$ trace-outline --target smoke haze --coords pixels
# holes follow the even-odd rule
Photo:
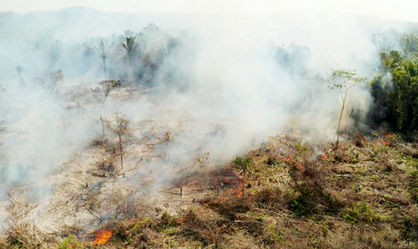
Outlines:
[[[6,197],[6,192],[17,186],[28,186],[31,198],[40,203],[47,202],[61,182],[50,180],[51,175],[67,171],[68,163],[88,150],[90,143],[101,135],[100,117],[112,118],[115,112],[124,115],[130,122],[130,137],[127,144],[127,179],[137,182],[156,168],[159,176],[149,188],[156,190],[175,177],[176,169],[187,166],[204,153],[208,153],[209,165],[219,166],[272,136],[290,129],[302,133],[306,142],[316,144],[333,140],[336,135],[336,121],[339,105],[338,93],[328,89],[328,83],[322,79],[332,69],[356,70],[359,75],[370,77],[380,65],[378,53],[382,45],[373,40],[373,35],[392,31],[394,36],[402,32],[417,31],[416,23],[400,23],[353,16],[283,14],[279,15],[144,15],[104,14],[90,9],[72,8],[58,11],[40,12],[26,14],[0,13],[0,171],[0,197]],[[137,161],[132,140],[148,139],[152,132],[157,137],[169,133],[170,141],[158,145],[153,149],[161,155],[158,159]],[[350,92],[349,109],[359,113],[359,119],[364,118],[370,103],[369,89],[363,84]],[[103,79],[121,80],[122,88],[110,92],[109,96],[103,96],[98,84]],[[127,46],[127,37],[135,39],[130,53],[122,44]],[[83,163],[78,165],[73,163],[71,167],[87,172]],[[354,121],[347,115],[344,125],[349,127]],[[389,46],[397,46],[396,41]]]

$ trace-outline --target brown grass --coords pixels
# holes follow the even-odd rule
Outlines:
[[[273,139],[268,143],[228,164],[225,172],[214,171],[210,173],[204,182],[215,188],[221,182],[227,189],[223,192],[230,194],[216,195],[193,204],[187,210],[174,215],[164,213],[157,217],[152,216],[119,221],[105,228],[113,230],[114,237],[102,248],[298,248],[416,248],[418,240],[417,173],[417,144],[408,144],[397,139],[396,136],[377,138],[356,137],[352,142],[341,142],[339,149],[333,151],[331,145],[324,145],[318,154],[318,149],[301,143],[294,137],[284,136]],[[16,238],[29,246],[21,248],[37,248],[46,242],[28,227],[23,226],[10,231],[8,238]],[[11,246],[14,239],[0,240],[0,246]],[[79,243],[77,248],[92,248],[90,241]],[[55,248],[59,244],[49,243],[49,248]],[[180,183],[185,184],[188,179],[181,179]],[[236,193],[242,188],[242,194]]]

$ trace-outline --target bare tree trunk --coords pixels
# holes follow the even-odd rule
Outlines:
[[[103,54],[102,58],[103,62],[104,71],[105,81],[107,78],[107,73],[106,58],[104,54]]]
[[[123,169],[123,154],[122,141],[121,134],[118,135],[119,139],[119,143],[120,155],[121,166],[121,169]]]
[[[104,77],[106,81],[107,78],[107,72],[106,61],[106,57],[104,49],[104,46],[103,39],[100,44],[102,55],[102,60],[104,72]]]
[[[245,195],[245,178],[246,178],[244,173],[242,181],[240,185],[242,186],[240,186],[242,189],[242,197],[246,196]]]
[[[337,150],[339,146],[340,130],[341,122],[343,114],[345,107],[345,105],[347,92],[346,90],[345,92],[342,99],[342,105],[338,121],[337,128],[337,138],[335,147]]]
[[[102,115],[100,115],[100,119],[102,128],[102,138],[104,141],[105,133],[105,128],[104,121],[102,117]]]

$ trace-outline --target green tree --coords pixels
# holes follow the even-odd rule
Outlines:
[[[130,62],[131,62],[136,50],[137,45],[136,42],[136,38],[133,36],[127,36],[125,37],[125,41],[126,42],[122,43],[122,47],[125,49],[127,57],[128,57],[129,61]]]
[[[99,46],[100,54],[102,61],[104,74],[104,78],[106,81],[107,77],[107,71],[106,58],[107,58],[105,50],[105,44],[103,39],[102,38],[99,42]]]
[[[412,135],[416,132],[418,113],[418,62],[417,58],[407,59],[408,55],[403,55],[398,51],[393,50],[387,53],[383,52],[381,54],[381,60],[383,67],[382,75],[389,73],[391,77],[391,87],[385,89],[385,99],[388,104],[388,112],[385,118],[393,130],[400,132],[406,135]],[[374,83],[377,84],[383,84],[380,80]]]
[[[339,144],[340,137],[341,131],[341,123],[342,119],[345,109],[348,96],[348,92],[350,88],[351,88],[357,84],[365,81],[365,78],[357,76],[357,75],[354,71],[336,70],[332,70],[329,80],[331,84],[328,88],[338,90],[340,98],[341,104],[340,111],[338,116],[337,129],[337,138],[335,148],[338,148]]]

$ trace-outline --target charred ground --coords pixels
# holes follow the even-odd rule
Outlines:
[[[273,138],[258,149],[236,158],[225,169],[192,174],[177,180],[167,192],[168,200],[177,200],[180,204],[176,212],[161,209],[150,215],[141,214],[103,225],[103,230],[89,234],[69,230],[58,234],[43,236],[28,225],[11,228],[0,244],[4,248],[415,248],[418,239],[417,206],[417,190],[418,154],[416,144],[406,143],[393,134],[380,135],[358,136],[352,141],[343,142],[338,150],[334,150],[331,145],[323,145],[323,154],[317,154],[315,148],[302,144],[299,138],[286,135]],[[103,233],[108,233],[108,238],[103,241]]]

